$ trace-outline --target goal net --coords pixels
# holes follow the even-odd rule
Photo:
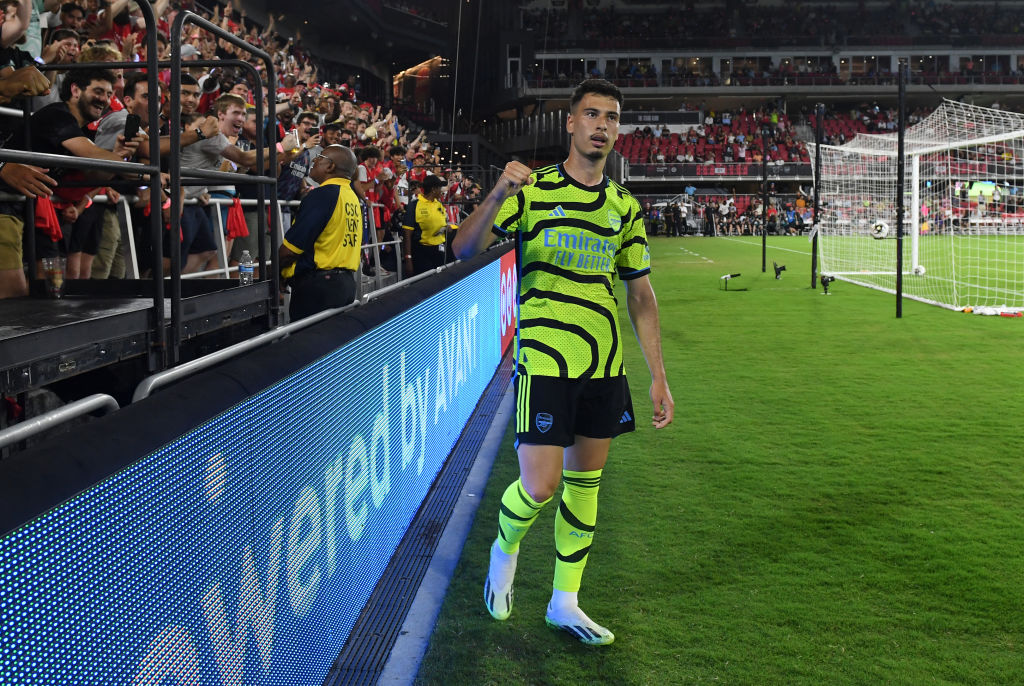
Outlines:
[[[843,280],[893,293],[896,288],[896,204],[899,191],[904,194],[903,293],[907,297],[955,309],[984,306],[1024,309],[1024,115],[945,100],[931,115],[905,130],[904,188],[897,189],[897,134],[860,134],[843,146],[821,146],[820,203],[819,219],[821,272]]]

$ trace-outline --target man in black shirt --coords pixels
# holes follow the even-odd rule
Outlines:
[[[103,160],[124,161],[131,158],[144,136],[140,136],[126,143],[121,135],[112,151],[101,148],[93,142],[93,134],[86,126],[101,117],[109,104],[115,78],[111,72],[100,68],[70,72],[61,87],[61,101],[42,108],[32,116],[30,125],[31,139],[29,149],[38,153],[71,155]],[[55,192],[54,205],[62,222],[73,223],[84,210],[91,205],[88,187],[59,187]],[[91,249],[86,236],[84,245],[72,239],[69,250],[68,277],[74,279],[79,272],[80,254]],[[54,256],[61,252],[58,244],[42,234],[37,234],[38,256],[43,257]],[[81,172],[58,169],[52,172],[59,181],[81,180],[85,175]]]

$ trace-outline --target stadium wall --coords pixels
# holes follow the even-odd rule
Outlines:
[[[55,439],[0,464],[0,684],[314,684],[322,681],[495,370],[513,330],[514,256],[507,246],[308,329],[172,387],[87,426],[69,438]]]

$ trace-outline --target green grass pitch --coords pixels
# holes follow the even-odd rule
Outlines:
[[[761,274],[760,238],[652,239],[653,283],[659,299],[664,352],[676,409],[674,424],[661,432],[650,428],[649,378],[623,309],[627,361],[640,430],[615,441],[602,485],[598,528],[580,596],[582,608],[617,634],[615,645],[591,649],[543,625],[552,574],[554,505],[547,507],[523,543],[512,618],[494,622],[483,607],[482,590],[501,491],[519,473],[507,433],[416,683],[425,684],[1019,684],[1024,636],[1024,454],[1024,369],[1019,356],[1024,320],[968,315],[908,301],[898,321],[893,296],[837,281],[828,297],[810,287],[810,245],[804,237],[769,239],[768,274]],[[772,260],[787,265],[780,281],[774,278]],[[725,292],[718,277],[740,271]]]

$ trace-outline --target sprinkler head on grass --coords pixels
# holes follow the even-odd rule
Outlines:
[[[739,273],[733,273],[731,274],[725,274],[720,277],[720,286],[724,287],[724,290],[729,290],[729,281],[742,275]],[[745,290],[744,288],[739,290]]]

